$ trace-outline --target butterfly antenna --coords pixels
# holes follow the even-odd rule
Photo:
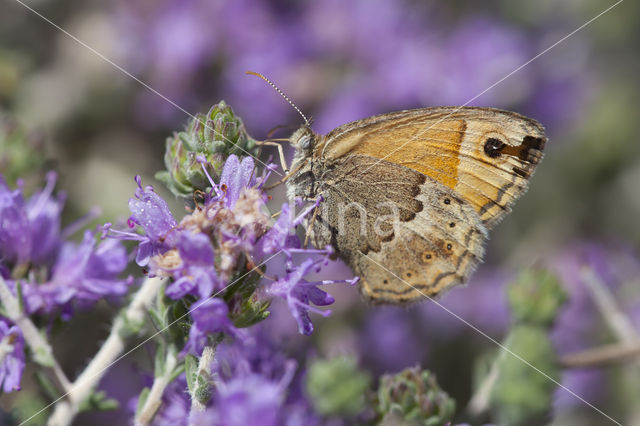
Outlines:
[[[273,82],[263,75],[259,73],[251,71],[246,71],[246,74],[256,76],[260,78],[266,82],[271,86],[297,111],[304,120],[307,127],[310,126],[310,121],[294,103],[290,99],[283,91],[276,86]]]

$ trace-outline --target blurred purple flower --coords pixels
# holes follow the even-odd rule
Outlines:
[[[594,323],[598,318],[598,314],[590,294],[582,278],[582,269],[591,268],[596,275],[608,286],[615,286],[617,282],[612,272],[610,261],[611,255],[604,246],[593,243],[569,244],[566,249],[555,255],[549,263],[549,267],[557,274],[569,295],[568,301],[561,310],[552,333],[552,339],[560,354],[564,354],[584,349],[597,343],[598,336],[593,333]]]
[[[194,419],[195,424],[229,426],[241,426],[255,424],[270,426],[281,425],[283,420],[279,415],[284,401],[286,387],[291,379],[293,374],[284,377],[278,382],[273,382],[258,374],[249,374],[233,378],[226,382],[222,382],[218,384],[213,400],[213,407]]]
[[[5,265],[29,263],[35,265],[48,265],[55,259],[58,249],[62,242],[60,224],[60,217],[65,198],[63,194],[58,194],[57,199],[52,196],[57,177],[55,173],[51,172],[47,174],[47,185],[43,190],[36,193],[25,203],[21,189],[10,190],[2,176],[0,176],[0,259]]]
[[[3,392],[7,393],[21,389],[20,382],[25,365],[24,342],[22,334],[20,330],[17,326],[9,326],[5,321],[0,319],[0,385]]]
[[[419,106],[463,104],[479,94],[533,57],[539,50],[533,35],[522,29],[494,18],[478,16],[452,21],[451,6],[401,1],[364,0],[311,2],[283,8],[274,3],[244,0],[214,2],[170,0],[153,3],[138,0],[116,8],[115,20],[122,36],[120,45],[129,66],[160,90],[182,105],[200,105],[205,101],[197,94],[217,91],[218,96],[231,101],[250,127],[264,130],[284,121],[294,113],[288,105],[276,96],[265,96],[266,87],[260,80],[241,77],[245,70],[255,69],[273,78],[303,105],[320,105],[314,114],[317,130],[325,132],[343,123],[377,113]],[[483,94],[477,103],[517,109],[544,120],[547,126],[564,122],[582,108],[593,79],[584,73],[584,54],[579,54],[574,67],[534,63]],[[149,124],[167,124],[167,117],[178,121],[180,112],[171,108],[161,98],[142,90],[139,94],[140,117]],[[585,52],[589,49],[583,41],[574,51]],[[220,70],[213,78],[210,70]]]
[[[72,313],[74,307],[86,307],[105,297],[125,295],[132,280],[118,278],[128,264],[126,249],[117,240],[97,244],[93,232],[86,231],[83,240],[80,244],[62,240],[64,236],[77,227],[78,223],[70,225],[65,231],[60,228],[60,218],[65,196],[59,195],[54,198],[53,191],[56,180],[56,174],[52,172],[47,175],[47,185],[42,191],[38,191],[25,203],[20,189],[11,192],[0,176],[0,238],[1,264],[4,277],[10,277],[9,271],[18,269],[20,276],[6,283],[15,290],[16,280],[20,280],[27,313],[50,313],[61,310],[67,318]]]
[[[4,264],[13,263],[22,263],[26,261],[30,253],[31,239],[29,224],[21,192],[19,189],[14,190],[10,190],[3,177],[0,176],[0,258]]]
[[[191,307],[190,314],[193,322],[190,328],[188,341],[181,354],[190,353],[199,356],[207,343],[209,335],[213,333],[224,333],[230,336],[241,338],[245,335],[242,330],[238,330],[232,323],[228,316],[229,312],[228,306],[222,299],[216,298],[210,298],[197,302]]]
[[[317,424],[317,420],[311,411],[310,406],[302,390],[301,382],[302,374],[295,375],[297,362],[286,357],[283,353],[281,347],[276,347],[267,333],[267,325],[258,325],[249,330],[244,339],[231,342],[225,341],[218,348],[212,369],[220,379],[216,386],[218,392],[214,397],[212,406],[203,418],[211,420],[213,424],[228,425],[256,424],[309,425]],[[258,420],[260,415],[264,416],[264,421]],[[249,421],[257,418],[257,421]]]
[[[85,308],[92,306],[96,301],[106,297],[121,296],[126,294],[129,286],[133,282],[131,278],[122,279],[118,278],[127,266],[128,261],[126,249],[117,241],[104,241],[96,246],[96,239],[91,231],[86,230],[81,244],[66,242],[62,245],[60,253],[52,270],[52,275],[50,279],[43,283],[26,282],[22,283],[25,306],[28,313],[50,313],[61,307],[65,317],[69,317],[74,307]]]
[[[189,415],[191,404],[185,374],[183,373],[167,386],[162,398],[162,404],[158,412],[154,418],[153,424],[159,426],[187,426],[189,423]],[[135,410],[137,403],[129,405]],[[151,386],[150,382],[147,386]]]
[[[392,371],[399,371],[409,365],[417,365],[426,358],[425,352],[429,349],[429,345],[424,343],[424,339],[412,330],[412,314],[415,310],[410,311],[403,308],[389,306],[379,308],[371,312],[367,317],[363,332],[360,336],[360,352],[366,363],[371,362],[379,372],[384,373]]]
[[[300,380],[302,375],[296,375],[296,361],[286,358],[279,348],[275,348],[263,330],[250,329],[243,339],[226,340],[218,345],[212,367],[214,381],[213,396],[206,411],[189,417],[190,403],[186,382],[184,375],[179,376],[166,390],[163,397],[163,404],[154,420],[154,424],[165,425],[180,425],[184,424],[229,426],[254,424],[267,425],[316,425],[317,420],[312,413],[309,404],[301,390]]]

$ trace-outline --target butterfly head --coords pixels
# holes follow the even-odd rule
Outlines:
[[[305,125],[298,129],[290,138],[290,143],[296,150],[296,157],[308,158],[312,156],[316,145],[318,135],[308,126]]]

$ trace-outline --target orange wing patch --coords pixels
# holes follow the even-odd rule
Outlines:
[[[465,132],[466,124],[464,120],[454,120],[438,123],[437,129],[425,128],[424,123],[409,119],[407,124],[391,123],[376,128],[374,132],[350,136],[361,139],[349,153],[371,156],[410,168],[430,177],[453,189],[458,182],[459,152]]]

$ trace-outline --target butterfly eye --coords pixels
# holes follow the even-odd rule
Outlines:
[[[311,137],[307,135],[308,136],[304,136],[300,142],[300,146],[304,151],[308,151],[312,148],[313,142],[312,144],[312,139]]]
[[[491,137],[487,139],[484,146],[484,151],[489,157],[494,158],[501,156],[501,150],[507,145],[499,139]]]

